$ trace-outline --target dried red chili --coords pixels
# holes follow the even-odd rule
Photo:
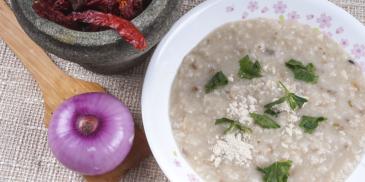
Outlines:
[[[36,13],[40,16],[47,19],[64,26],[70,28],[74,28],[76,27],[76,23],[73,21],[71,17],[65,15],[59,10],[55,9],[52,3],[46,0],[36,0],[35,2],[34,0],[33,6],[32,6]]]
[[[119,14],[118,9],[118,1],[116,0],[88,0],[86,4],[86,6],[90,9],[99,10],[103,12],[110,13],[112,13],[116,15]]]
[[[72,8],[74,11],[78,10],[82,8],[86,5],[87,1],[88,0],[68,0],[71,4]]]
[[[130,20],[134,18],[143,11],[144,7],[144,0],[120,0],[119,3],[119,9],[122,17],[126,19]]]
[[[124,18],[132,19],[140,13],[149,2],[151,0],[35,0],[33,4],[33,8],[38,15],[68,28],[81,31],[100,31],[109,28],[115,29],[122,38],[127,42],[131,44],[136,48],[142,50],[147,47],[147,42],[141,33],[134,25]],[[127,4],[123,4],[124,1]]]
[[[71,5],[69,1],[67,0],[57,0],[53,3],[53,7],[55,10],[59,10],[65,13],[65,12],[69,12],[71,9]]]
[[[111,14],[103,13],[91,10],[87,10],[89,11],[81,12],[74,12],[70,15],[74,21],[80,21],[86,23],[88,23],[94,25],[106,27],[109,27],[116,30],[121,37],[127,42],[131,44],[137,49],[143,50],[147,47],[147,43],[144,37],[140,31],[131,23],[129,21],[119,17]]]

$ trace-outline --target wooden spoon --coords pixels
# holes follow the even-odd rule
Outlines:
[[[106,92],[104,88],[98,84],[73,78],[67,75],[58,68],[41,48],[28,37],[17,22],[16,18],[13,13],[4,0],[0,0],[0,36],[14,52],[21,61],[30,72],[34,78],[38,83],[43,94],[45,106],[45,125],[47,128],[53,112],[64,100],[76,95],[89,92]],[[136,128],[136,134],[133,146],[130,153],[127,157],[125,161],[114,170],[106,174],[98,176],[85,176],[86,180],[90,182],[102,181],[109,182],[120,181],[125,172],[136,165],[150,154],[146,138],[142,130]]]

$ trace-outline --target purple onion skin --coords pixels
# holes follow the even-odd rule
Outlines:
[[[60,105],[54,113],[48,131],[48,142],[52,152],[57,159],[65,166],[70,169],[85,175],[99,175],[110,171],[117,167],[125,158],[129,152],[132,146],[134,137],[134,124],[132,116],[127,107],[115,97],[104,93],[87,93],[72,97]],[[78,123],[78,118],[85,115],[93,116],[98,119],[99,123],[95,131],[87,135],[79,130]]]

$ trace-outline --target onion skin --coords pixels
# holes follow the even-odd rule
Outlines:
[[[80,173],[84,175],[98,175],[106,173],[117,167],[125,158],[129,152],[132,146],[134,137],[134,124],[132,116],[127,107],[115,97],[104,93],[87,93],[72,97],[60,105],[54,113],[48,131],[48,142],[53,154],[63,165],[72,170]],[[99,122],[96,129],[93,133],[86,135],[82,134],[78,127],[78,118],[86,115],[91,115],[97,117]]]

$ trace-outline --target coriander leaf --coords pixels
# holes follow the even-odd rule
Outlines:
[[[229,127],[224,130],[224,134],[226,134],[230,132],[233,132],[234,128],[235,129],[233,124],[229,124]]]
[[[302,107],[306,101],[307,103],[308,101],[308,100],[302,97],[296,95],[288,90],[282,82],[279,82],[280,86],[281,85],[285,92],[285,96],[284,96],[291,109],[294,110],[302,108]]]
[[[270,103],[265,105],[264,107],[265,109],[265,113],[273,116],[277,117],[280,112],[274,110],[273,107],[274,106],[282,103],[286,101],[286,97],[283,97]]]
[[[274,101],[265,105],[264,107],[265,109],[265,113],[277,117],[280,112],[274,110],[273,108],[276,104],[277,105],[281,104],[286,101],[289,105],[292,110],[295,110],[299,108],[302,108],[305,102],[309,101],[308,100],[302,97],[296,95],[288,90],[285,85],[281,82],[279,82],[280,86],[284,89],[285,95],[277,100]]]
[[[301,107],[305,104],[304,103],[308,101],[308,100],[302,97],[298,96],[293,93],[291,93],[287,96],[287,100],[292,110],[296,110],[298,108],[303,108]]]
[[[222,71],[220,71],[216,73],[205,86],[205,92],[208,93],[209,93],[215,89],[219,87],[224,86],[228,84],[228,80],[227,78]]]
[[[280,111],[276,111],[271,108],[267,109],[263,112],[266,114],[276,117],[278,117],[278,116],[281,112]]]
[[[255,121],[254,122],[263,128],[272,128],[277,129],[275,128],[280,128],[280,126],[277,122],[273,120],[269,117],[267,115],[263,115],[255,113],[250,113],[251,118]]]
[[[311,63],[307,64],[307,66],[306,66],[302,63],[293,59],[291,59],[286,63],[286,67],[287,67],[293,72],[295,79],[304,81],[308,83],[317,83],[318,79],[318,75],[315,74],[316,70],[313,64]]]
[[[299,126],[304,129],[304,132],[307,133],[312,134],[317,127],[318,127],[319,123],[324,121],[328,119],[324,117],[316,117],[306,116],[302,116]]]
[[[219,118],[221,119],[216,119],[215,124],[216,125],[225,124],[229,124],[233,122],[234,122],[234,121],[227,118]]]
[[[270,109],[274,106],[282,103],[286,101],[286,97],[283,97],[270,103],[265,105],[264,106],[265,109]]]
[[[285,161],[280,161],[276,162],[271,165],[267,167],[263,168],[258,167],[257,170],[263,173],[264,175],[263,180],[264,178],[264,182],[287,182],[289,175],[289,171],[291,167],[292,163],[292,161],[290,160],[283,160]]]
[[[252,131],[252,129],[248,127],[241,124],[236,123],[235,125],[238,130],[244,133],[251,133]]]
[[[253,131],[248,127],[243,125],[237,121],[232,120],[227,118],[220,118],[222,119],[218,119],[215,121],[215,125],[227,124],[228,126],[229,127],[225,129],[224,134],[228,134],[226,133],[231,132],[235,130],[240,130],[238,131],[245,133],[249,133]]]
[[[251,79],[259,77],[261,77],[261,66],[259,62],[257,60],[254,64],[253,62],[249,57],[248,55],[246,56],[240,60],[240,67],[239,74],[240,78]]]
[[[279,80],[279,85],[283,88],[286,95],[289,95],[287,94],[291,93],[287,87],[280,81]]]

